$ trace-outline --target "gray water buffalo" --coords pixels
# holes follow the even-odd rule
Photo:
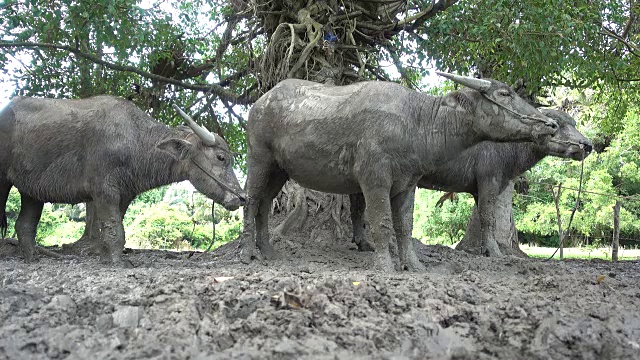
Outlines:
[[[444,73],[438,73],[470,89],[453,92],[443,97],[434,97],[388,82],[363,82],[345,86],[330,86],[302,80],[284,80],[260,98],[250,110],[247,127],[248,156],[247,201],[241,260],[251,261],[257,243],[260,253],[267,259],[276,256],[268,235],[268,216],[271,203],[287,179],[292,178],[303,186],[320,191],[346,194],[363,193],[367,204],[366,213],[371,237],[375,245],[374,267],[388,271],[394,267],[387,247],[394,231],[398,240],[401,263],[412,269],[420,265],[405,256],[411,239],[401,213],[418,180],[441,163],[448,161],[464,150],[484,140],[508,141],[525,140],[540,140],[556,132],[558,124],[542,114],[522,99],[508,86],[495,80],[470,78]]]
[[[245,196],[233,171],[233,159],[224,140],[187,119],[188,127],[171,128],[157,122],[132,103],[121,98],[106,96],[98,96],[87,99],[75,100],[40,99],[24,97],[14,98],[0,114],[0,218],[6,219],[5,209],[10,187],[15,186],[21,194],[21,208],[15,227],[22,252],[28,262],[34,257],[36,231],[44,202],[67,203],[94,202],[99,223],[103,260],[119,263],[125,242],[121,213],[137,194],[159,186],[187,179],[202,193],[229,209],[235,209],[244,204]]]
[[[560,127],[557,132],[542,143],[521,142],[501,143],[484,141],[463,151],[456,156],[430,169],[418,182],[417,187],[452,192],[467,192],[474,196],[479,213],[482,253],[494,256],[501,254],[496,241],[496,227],[495,202],[497,197],[505,188],[511,180],[527,171],[546,156],[554,156],[579,160],[586,158],[592,150],[592,143],[575,128],[575,120],[565,112],[548,109],[539,109],[543,114],[557,121]],[[350,195],[354,239],[360,250],[369,250],[372,246],[366,241],[365,224],[362,218],[365,206],[365,202],[361,194]],[[405,231],[410,233],[413,213],[413,193],[405,211],[407,218],[406,224],[410,227]],[[412,258],[415,254],[411,245],[408,256]]]

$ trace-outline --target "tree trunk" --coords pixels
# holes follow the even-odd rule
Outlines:
[[[620,200],[617,200],[613,208],[614,212],[614,227],[613,231],[612,254],[612,261],[618,261],[619,236],[620,232],[620,220],[619,222],[620,207],[621,205]]]
[[[496,231],[497,236],[496,241],[502,254],[520,257],[528,257],[519,247],[517,232],[513,217],[512,202],[514,187],[513,181],[510,181],[504,191],[497,196],[495,203]],[[482,242],[480,222],[480,218],[477,205],[475,205],[464,236],[460,242],[456,247],[457,250],[461,250],[470,253],[480,255],[482,254]]]
[[[280,238],[284,238],[292,235],[297,238],[306,239],[316,244],[327,242],[343,241],[347,242],[351,241],[352,235],[350,216],[349,195],[324,193],[307,189],[289,179],[282,190],[274,200],[272,205],[270,227],[275,243]],[[322,234],[327,232],[331,234],[330,239]]]

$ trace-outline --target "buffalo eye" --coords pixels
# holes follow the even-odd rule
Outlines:
[[[221,154],[217,154],[217,159],[220,161],[225,161],[225,157]]]
[[[506,97],[510,97],[511,95],[509,91],[507,90],[500,90],[498,93],[498,95]]]

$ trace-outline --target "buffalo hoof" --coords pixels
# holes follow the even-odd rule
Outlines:
[[[252,258],[253,254],[253,249],[242,248],[240,255],[240,260],[242,263],[247,265],[251,263]]]
[[[115,259],[115,258],[105,264],[109,265],[114,268],[121,268],[128,269],[133,268],[135,267],[133,263],[130,260],[126,259],[119,258]]]
[[[100,263],[106,265],[108,265],[112,263],[112,259],[110,255],[101,254],[100,257]]]
[[[123,259],[121,254],[114,255],[116,254],[109,254],[101,253],[100,258],[100,263],[104,265],[108,265],[112,267],[119,268],[130,268],[134,267],[132,262],[127,259]]]
[[[498,246],[496,241],[494,240],[488,240],[484,247],[483,255],[489,257],[502,257],[503,255]]]
[[[371,252],[375,251],[375,249],[372,244],[365,240],[366,239],[362,239],[358,242],[359,241],[355,241],[357,245],[359,251],[364,252]]]
[[[27,246],[21,246],[21,252],[26,263],[31,263],[37,261],[38,259],[35,247]]]
[[[375,270],[389,273],[395,271],[395,267],[391,257],[388,251],[381,252],[383,253],[377,252],[374,255],[374,262]]]
[[[33,263],[39,261],[39,259],[37,255],[35,254],[33,254],[29,256],[26,256],[23,252],[23,256],[25,263]]]
[[[277,259],[277,253],[273,247],[270,243],[265,243],[267,244],[258,244],[259,249],[261,255],[264,260],[269,260],[269,261]]]
[[[389,251],[392,257],[397,258],[399,255],[399,251],[398,246],[396,241],[390,241],[389,246]]]
[[[410,249],[406,255],[406,259],[404,259],[402,266],[404,271],[405,270],[413,272],[425,271],[426,269],[422,263],[419,260],[415,251],[411,245]]]
[[[403,270],[406,270],[412,272],[418,272],[425,271],[426,269],[424,265],[417,259],[413,260],[407,259],[407,260],[403,265]]]

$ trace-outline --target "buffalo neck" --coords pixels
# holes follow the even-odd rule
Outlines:
[[[500,163],[494,165],[503,167],[509,178],[513,179],[518,176],[529,170],[546,156],[539,146],[531,142],[511,142],[509,143],[496,143],[496,146],[501,146],[502,151],[498,152],[497,159],[493,159]]]
[[[450,160],[465,150],[487,139],[473,128],[473,116],[467,112],[454,109],[450,107],[442,105],[442,97],[437,97],[421,94],[420,102],[422,105],[417,112],[417,116],[419,120],[419,131],[420,139],[418,142],[418,153],[425,166],[430,166],[435,163],[439,163]]]
[[[157,146],[161,141],[173,138],[181,138],[181,131],[177,129],[168,127],[162,124],[154,124],[154,125],[142,131],[139,138],[138,147],[134,161],[134,175],[132,181],[136,191],[141,192],[165,185],[186,180],[187,176],[186,171],[177,159],[165,151],[159,149]]]

